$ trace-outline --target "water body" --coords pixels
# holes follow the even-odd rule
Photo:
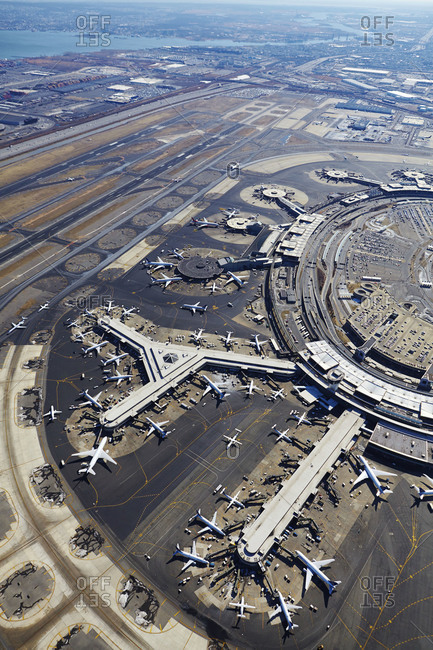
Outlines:
[[[126,37],[113,35],[109,35],[109,42],[106,46],[104,39],[88,35],[69,32],[43,31],[45,32],[0,30],[0,59],[12,59],[16,58],[63,55],[67,52],[82,53],[104,49],[117,50],[135,50],[181,46],[222,47],[256,45],[255,43],[237,42],[228,39],[195,41],[179,38]]]
[[[50,31],[36,32],[25,30],[0,30],[0,59],[10,59],[45,56],[61,56],[67,52],[82,53],[106,49],[115,50],[142,50],[165,47],[190,47],[194,46],[222,48],[226,47],[255,46],[265,48],[268,44],[242,41],[238,42],[227,39],[195,41],[182,38],[125,37],[113,35],[108,35],[109,43],[105,44],[107,39],[78,33]],[[335,37],[334,39],[312,39],[298,42],[304,44],[326,42],[339,39]],[[270,43],[274,46],[289,46],[290,42]]]

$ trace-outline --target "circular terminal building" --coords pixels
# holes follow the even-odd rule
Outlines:
[[[218,264],[217,260],[211,257],[206,257],[204,258],[198,255],[196,255],[189,258],[182,259],[177,266],[179,273],[185,278],[189,280],[203,281],[210,280],[217,277],[222,273],[222,269]]]

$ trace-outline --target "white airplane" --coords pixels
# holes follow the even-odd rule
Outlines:
[[[26,325],[24,325],[24,319],[21,319],[18,323],[14,323],[14,322],[11,323],[12,327],[8,330],[8,334],[12,332],[17,329],[25,329],[26,327]]]
[[[276,434],[277,436],[276,442],[280,441],[282,439],[289,443],[293,442],[291,438],[287,436],[288,431],[289,433],[289,428],[286,430],[282,432],[280,431],[276,428],[276,424],[275,423],[272,427],[272,432]]]
[[[225,537],[225,532],[221,528],[216,525],[216,520],[217,512],[216,510],[214,514],[212,520],[208,520],[207,518],[202,515],[199,508],[196,513],[195,518],[205,524],[205,527],[196,533],[199,535],[209,530],[218,534]]]
[[[233,497],[229,495],[225,492],[225,488],[221,493],[229,502],[226,508],[226,512],[229,510],[232,505],[236,505],[239,508],[245,508],[245,505],[240,501],[237,498],[240,492],[239,490]]]
[[[79,341],[84,342],[85,336],[85,334],[81,332],[79,332],[75,334],[74,342],[78,342]]]
[[[119,355],[114,355],[110,353],[108,353],[110,357],[109,359],[105,360],[101,360],[101,364],[104,366],[108,365],[114,362],[117,367],[121,359],[129,355],[127,354],[129,353],[123,353]]]
[[[213,294],[218,290],[222,290],[222,287],[221,287],[214,282],[213,282],[211,286],[206,288],[208,288],[210,290],[211,294]]]
[[[164,288],[167,288],[171,283],[180,281],[184,278],[177,276],[170,277],[162,273],[162,278],[154,279],[156,278],[151,278],[152,285],[153,284],[164,284]]]
[[[97,355],[100,350],[100,348],[106,345],[108,341],[102,341],[100,342],[95,344],[87,348],[82,348],[83,356],[86,356],[93,351],[95,351]]]
[[[306,418],[307,413],[305,410],[301,416],[299,416],[293,412],[291,416],[297,420],[296,428],[297,428],[303,423],[310,425],[312,425],[312,422]]]
[[[180,260],[184,259],[183,251],[179,251],[179,249],[175,248],[174,249],[169,251],[169,254],[175,257]]]
[[[185,309],[191,310],[192,314],[196,314],[196,311],[204,313],[207,309],[207,305],[203,306],[200,305],[200,301],[196,302],[198,303],[192,304],[183,304],[180,308]]]
[[[287,632],[300,626],[293,623],[291,617],[291,613],[297,609],[301,609],[302,607],[297,605],[293,605],[285,601],[280,591],[277,590],[279,603],[274,612],[270,618],[273,618],[279,614],[281,614],[284,619],[286,625],[285,630]]]
[[[49,303],[48,301],[42,304],[41,304],[38,310],[38,312],[49,309]]]
[[[163,439],[167,437],[171,432],[172,431],[165,431],[162,427],[170,421],[166,421],[158,423],[157,423],[151,420],[150,418],[146,417],[146,419],[149,423],[151,425],[147,433],[147,437],[153,433],[155,431],[157,431],[161,439]]]
[[[228,449],[233,445],[237,446],[242,444],[241,442],[237,440],[237,436],[242,432],[238,429],[235,429],[236,432],[234,436],[232,437],[225,435],[224,434],[222,439],[226,441],[228,443],[227,445],[227,449]]]
[[[105,382],[112,381],[116,381],[116,386],[120,386],[118,385],[124,380],[128,380],[132,378],[132,374],[120,374],[116,368],[116,374],[114,375],[109,376],[105,376],[104,379]],[[108,372],[110,371],[106,371],[104,372]]]
[[[220,338],[224,343],[227,348],[231,347],[236,339],[231,338],[231,334],[234,332],[228,331],[226,337],[221,336]]]
[[[193,539],[192,546],[192,552],[190,553],[181,550],[178,543],[176,545],[176,549],[173,554],[173,557],[182,557],[188,560],[184,565],[181,571],[181,573],[188,569],[192,565],[201,564],[206,566],[209,565],[209,561],[202,557],[197,554],[196,549],[196,543]]]
[[[87,399],[88,400],[79,404],[79,407],[83,407],[88,405],[92,405],[96,407],[97,409],[102,410],[103,410],[103,406],[98,402],[98,400],[101,394],[101,392],[96,395],[95,397],[90,396],[87,391],[88,390],[86,390],[79,394]]]
[[[114,303],[112,300],[109,300],[107,304],[104,305],[104,307],[106,311],[107,314],[109,314],[113,307]]]
[[[204,329],[199,329],[198,332],[193,332],[189,335],[193,338],[196,343],[200,343]]]
[[[136,307],[134,306],[129,309],[122,307],[122,312],[121,317],[130,316],[133,312],[138,311]]]
[[[268,340],[262,341],[259,340],[259,334],[258,336],[257,334],[253,336],[254,340],[254,341],[250,343],[255,347],[257,353],[260,354],[262,353],[261,346],[268,342],[266,341]]]
[[[244,596],[242,596],[240,603],[230,602],[229,605],[240,609],[237,613],[238,617],[241,618],[246,618],[246,616],[244,613],[245,609],[254,609],[257,607],[247,604],[244,598]]]
[[[227,281],[224,286],[226,286],[230,283],[233,282],[237,283],[239,287],[243,286],[248,283],[244,280],[246,280],[246,276],[238,276],[233,273],[234,272],[228,271],[226,272],[229,277]]]
[[[221,212],[229,219],[239,214],[239,210],[235,209],[221,209]]]
[[[70,328],[74,326],[77,326],[78,324],[76,320],[75,320],[73,321],[72,321],[65,326],[68,328]]]
[[[419,499],[422,500],[425,498],[428,498],[433,497],[433,489],[430,489],[426,490],[415,485],[410,486],[413,487],[417,490]],[[433,485],[433,479],[424,473],[423,476],[430,484],[431,485]]]
[[[271,400],[275,400],[279,397],[284,398],[284,392],[282,388],[277,391],[274,391],[273,389],[271,396],[270,394],[270,398]]]
[[[99,459],[103,459],[104,461],[108,461],[117,465],[117,463],[105,450],[104,452],[104,447],[107,442],[107,437],[104,437],[101,441],[97,448],[94,448],[88,451],[74,453],[72,456],[84,457],[89,456],[91,457],[91,460],[85,468],[78,470],[78,473],[90,473],[95,475],[93,468]]]
[[[370,479],[373,483],[377,490],[376,495],[378,497],[384,494],[389,493],[393,491],[387,488],[383,488],[378,479],[386,477],[397,476],[396,474],[376,469],[373,465],[370,465],[366,459],[359,455],[358,458],[364,466],[364,470],[360,474],[354,482],[351,489],[353,489],[358,483],[367,479]]]
[[[246,385],[241,387],[240,390],[246,390],[247,392],[247,396],[249,396],[253,395],[255,389],[256,390],[264,390],[254,384],[253,380],[251,380],[249,384]]]
[[[204,216],[203,219],[199,220],[192,218],[190,224],[195,226],[199,229],[206,227],[219,227],[219,224],[215,222],[209,221]]]
[[[50,416],[50,421],[56,420],[56,414],[59,414],[63,411],[55,410],[53,406],[51,404],[49,412],[43,414],[43,418],[44,417]]]
[[[213,391],[216,395],[218,399],[222,401],[225,397],[229,395],[229,393],[227,393],[221,390],[216,383],[212,382],[209,378],[204,375],[201,375],[201,378],[206,381],[208,385],[204,391],[202,397],[204,397],[208,392]]]
[[[174,264],[173,262],[165,262],[159,257],[157,257],[157,261],[150,261],[146,259],[146,260],[142,262],[146,269],[147,268],[153,268],[153,270],[159,270],[165,268],[171,268],[175,265]]]
[[[296,553],[301,561],[305,564],[306,568],[304,569],[305,573],[305,579],[304,590],[306,591],[310,584],[313,575],[315,575],[328,587],[328,591],[330,595],[332,594],[338,584],[341,584],[341,581],[333,581],[328,578],[321,569],[323,567],[335,561],[333,558],[318,561],[310,560],[301,552],[296,550]]]

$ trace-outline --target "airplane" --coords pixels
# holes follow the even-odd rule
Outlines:
[[[150,424],[151,426],[147,433],[147,437],[153,433],[154,431],[158,432],[159,435],[161,439],[163,439],[167,437],[171,432],[172,431],[165,431],[162,427],[170,421],[166,421],[158,423],[157,423],[151,420],[150,418],[146,417],[146,419]]]
[[[238,617],[241,618],[246,618],[246,616],[244,613],[245,609],[249,608],[250,609],[254,609],[257,607],[247,604],[245,600],[243,595],[240,603],[230,602],[229,605],[240,609],[237,613]]]
[[[12,327],[8,330],[8,334],[12,332],[17,329],[25,329],[26,327],[26,325],[24,325],[24,319],[21,319],[18,323],[14,323],[14,322],[11,323]]]
[[[240,287],[246,284],[247,284],[245,276],[241,277],[236,275],[232,272],[230,271],[226,271],[227,275],[229,276],[229,281],[228,279],[224,286],[226,286],[230,283],[235,281],[238,285]]]
[[[210,287],[206,287],[209,289],[210,289],[211,294],[213,294],[216,292],[214,291],[220,290],[223,288],[221,287],[214,282],[213,283]]]
[[[121,316],[123,317],[131,315],[134,311],[138,311],[136,307],[134,306],[129,309],[122,307],[122,312]]]
[[[105,382],[112,381],[116,381],[116,386],[117,386],[124,380],[128,380],[132,378],[132,374],[120,374],[116,368],[116,374],[114,375],[109,376],[105,376],[104,379]],[[110,371],[106,371],[104,372],[108,372]]]
[[[118,365],[120,360],[125,357],[128,356],[128,353],[124,353],[119,355],[113,355],[110,353],[108,353],[110,357],[109,359],[105,360],[101,360],[101,365],[105,366],[114,362],[117,367]]]
[[[229,219],[239,214],[239,210],[237,209],[221,209],[221,212]]]
[[[48,301],[43,304],[41,304],[38,310],[38,312],[49,309],[49,303]]]
[[[84,390],[80,395],[87,398],[88,401],[86,401],[80,404],[79,407],[83,407],[88,405],[92,405],[96,407],[97,409],[102,410],[104,410],[103,409],[102,405],[98,402],[98,400],[102,392],[98,393],[95,397],[90,396],[87,391],[88,390]]]
[[[236,432],[234,436],[232,437],[224,435],[222,439],[226,440],[228,444],[227,445],[227,449],[228,449],[233,445],[237,446],[242,444],[241,442],[237,440],[237,436],[242,432],[238,429],[235,429]]]
[[[78,325],[77,321],[72,321],[65,326],[68,328],[72,328],[70,327],[76,326]]]
[[[202,397],[204,397],[208,392],[213,391],[216,395],[218,399],[222,401],[225,397],[229,395],[229,393],[227,393],[221,390],[220,389],[216,383],[212,382],[209,378],[204,375],[200,375],[202,376],[200,377],[206,381],[208,385],[204,391]]]
[[[44,417],[50,416],[50,421],[56,420],[56,414],[59,414],[63,411],[55,410],[53,406],[51,404],[49,412],[43,414],[43,418]]]
[[[238,494],[239,496],[240,491],[239,491],[233,496],[228,495],[225,491],[225,489],[224,488],[221,494],[229,501],[229,502],[226,508],[226,512],[229,510],[232,505],[235,505],[239,507],[237,508],[245,508],[245,506],[241,501],[237,500]]]
[[[184,259],[183,251],[179,251],[179,249],[175,248],[174,249],[169,251],[169,254],[175,257],[180,260]]]
[[[247,396],[249,396],[253,395],[255,389],[256,390],[264,390],[254,384],[253,380],[251,380],[249,384],[241,387],[240,390],[246,390],[247,392]]]
[[[80,341],[83,342],[85,338],[85,334],[81,332],[79,332],[75,334],[75,338],[73,340],[76,342]]]
[[[114,304],[112,300],[109,300],[107,304],[105,305],[104,306],[105,309],[107,314],[109,314],[112,309],[113,305]]]
[[[301,561],[306,565],[305,572],[305,581],[304,590],[306,591],[310,584],[313,574],[317,576],[328,588],[329,595],[331,595],[341,581],[333,581],[328,578],[321,569],[323,567],[334,561],[334,558],[317,561],[309,559],[299,551],[295,550],[296,553]]]
[[[106,342],[108,341],[102,341],[100,342],[95,344],[87,348],[82,348],[83,354],[83,356],[87,356],[87,354],[95,350],[97,356],[99,349],[108,343]]]
[[[205,524],[205,527],[196,533],[199,535],[209,530],[218,534],[225,537],[225,532],[220,528],[216,524],[216,520],[217,512],[216,510],[214,514],[212,520],[208,520],[207,518],[202,515],[200,509],[198,509],[194,518],[200,521]]]
[[[199,229],[206,227],[219,227],[219,224],[215,222],[209,221],[204,216],[203,219],[199,220],[192,218],[190,225],[194,225],[195,226]]]
[[[376,495],[378,497],[384,494],[389,493],[393,491],[387,488],[383,488],[378,479],[384,477],[397,476],[396,474],[380,470],[377,470],[374,466],[370,465],[366,459],[359,455],[358,458],[364,466],[364,470],[360,474],[354,482],[351,489],[355,488],[355,485],[364,480],[369,479],[372,481],[377,490]]]
[[[303,423],[310,425],[312,425],[312,422],[306,418],[307,413],[305,410],[304,413],[300,416],[294,413],[292,413],[292,417],[296,419],[297,421],[296,428],[297,428]]]
[[[162,273],[163,277],[158,279],[152,278],[151,279],[152,284],[164,284],[164,288],[167,288],[170,284],[174,282],[180,281],[184,278],[177,276],[170,277]]]
[[[255,334],[257,335],[254,335],[254,342],[251,342],[251,346],[252,344],[256,349],[257,353],[260,354],[262,353],[261,348],[261,346],[265,344],[267,341],[268,340],[262,341],[259,340],[259,335]]]
[[[188,569],[191,565],[202,564],[206,566],[209,566],[209,561],[196,554],[196,543],[193,539],[191,553],[186,552],[181,550],[178,543],[176,545],[176,549],[173,554],[173,557],[185,557],[188,561],[184,565],[181,571],[181,573]]]
[[[293,605],[285,601],[280,591],[277,590],[279,602],[279,604],[272,615],[271,619],[280,614],[281,614],[284,619],[286,624],[285,631],[288,632],[293,629],[299,627],[298,625],[293,623],[291,617],[291,613],[297,609],[301,609],[302,607],[297,605]]]
[[[180,307],[183,309],[187,309],[191,310],[192,314],[196,314],[196,311],[204,313],[207,309],[207,305],[203,306],[200,305],[200,301],[196,302],[198,303],[192,304],[184,304]]]
[[[150,261],[146,258],[142,263],[145,267],[146,268],[153,268],[153,270],[159,270],[165,268],[171,268],[175,265],[174,264],[173,262],[165,262],[159,257],[157,257],[157,261]]]
[[[280,390],[276,391],[273,390],[271,395],[270,398],[270,399],[275,401],[278,397],[284,398],[284,393],[283,389],[278,389]]]
[[[199,344],[204,330],[203,329],[199,329],[198,332],[193,332],[189,335],[193,338],[195,342]]]
[[[231,338],[231,334],[234,332],[228,331],[226,337],[221,336],[220,338],[224,343],[227,348],[231,347],[236,339]]]
[[[88,451],[74,453],[72,456],[84,457],[89,456],[91,457],[91,460],[85,468],[78,470],[78,473],[90,473],[95,475],[93,468],[98,460],[99,459],[103,459],[104,461],[108,461],[117,465],[117,463],[105,450],[104,452],[104,447],[107,442],[107,437],[104,437],[99,444],[97,448],[94,448]]]
[[[276,442],[280,441],[282,439],[290,443],[292,442],[292,439],[286,435],[289,431],[289,428],[281,433],[276,427],[275,423],[272,427],[273,431],[272,432],[276,434],[278,436],[276,440]]]
[[[410,486],[413,487],[417,490],[419,499],[422,500],[425,498],[428,498],[433,497],[433,489],[425,490],[415,485]],[[423,478],[424,476],[430,484],[431,485],[433,485],[433,479],[428,476],[429,475],[423,474]]]

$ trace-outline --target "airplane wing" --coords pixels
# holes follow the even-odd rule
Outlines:
[[[271,619],[273,618],[282,612],[281,606],[279,604],[271,615],[270,617]]]
[[[104,459],[104,460],[108,461],[117,465],[117,463],[108,453],[103,450],[101,450],[99,456],[99,457]]]
[[[204,528],[198,531],[197,535],[199,535],[203,533],[212,530],[209,528],[210,527],[206,525]]]
[[[398,476],[394,473],[392,473],[380,470],[372,469],[372,471],[376,477],[380,478],[392,476]]]
[[[211,521],[211,523],[215,525],[216,523],[217,511],[215,511],[213,517]]]
[[[95,454],[97,450],[96,449],[92,449],[87,451],[78,452],[71,454],[71,456],[86,457],[93,457]]]
[[[202,397],[203,397],[211,390],[211,386],[209,384],[204,391]]]
[[[368,477],[368,475],[366,471],[364,469],[354,482],[352,487],[353,487],[360,482],[367,479]]]
[[[433,479],[427,475],[425,474],[423,474],[423,477],[427,479],[429,483],[433,486]]]
[[[334,558],[330,558],[332,559],[328,559],[319,561],[313,561],[313,563],[315,567],[320,569],[322,567],[326,566],[335,560]]]
[[[194,560],[190,559],[183,565],[181,572],[181,573],[188,569],[190,566],[194,564]]]
[[[313,575],[312,571],[307,567],[305,571],[305,586],[304,584],[305,591],[307,590],[311,582]]]
[[[196,555],[196,543],[194,539],[192,542],[192,554],[195,555]]]

